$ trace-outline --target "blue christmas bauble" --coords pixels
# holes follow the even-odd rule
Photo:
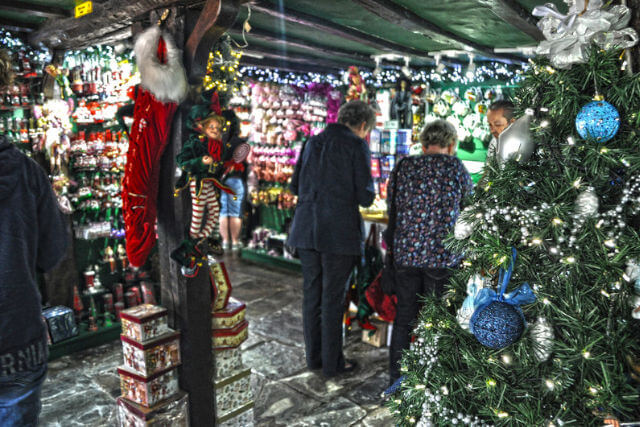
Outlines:
[[[605,101],[593,101],[583,107],[577,116],[575,122],[578,133],[584,139],[594,139],[598,142],[606,142],[613,138],[618,132],[620,125],[620,115],[616,108],[612,105]]]
[[[495,349],[500,349],[509,346],[518,340],[522,334],[525,328],[525,321],[522,313],[515,307],[504,302],[494,301],[485,307],[474,313],[470,321],[471,329],[474,335],[482,345]]]

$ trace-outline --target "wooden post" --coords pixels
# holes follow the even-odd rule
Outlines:
[[[191,426],[215,426],[215,392],[212,379],[214,361],[212,348],[211,309],[211,287],[208,268],[202,267],[196,277],[189,279],[181,274],[179,265],[170,258],[170,253],[178,247],[187,234],[191,208],[188,192],[182,192],[179,197],[174,197],[176,177],[176,156],[181,150],[183,141],[186,136],[185,120],[193,103],[187,99],[175,114],[170,140],[161,161],[161,166],[158,201],[158,224],[162,303],[169,311],[171,326],[182,331],[181,346],[182,365],[179,370],[181,388],[189,393],[189,406]],[[186,70],[192,83],[200,84],[204,75],[209,54],[213,44],[234,22],[239,10],[240,0],[208,0],[200,16],[193,20],[182,8],[172,7],[165,26],[174,37],[177,46],[183,49]],[[151,22],[156,22],[164,9],[160,9],[151,13]],[[189,43],[184,43],[188,36]]]
[[[635,29],[637,32],[640,28],[640,0],[626,0],[626,2],[622,0],[622,3],[627,5],[631,11],[631,19],[628,26]],[[631,68],[634,73],[640,72],[640,42],[639,44],[630,49],[630,62]]]
[[[181,350],[182,364],[179,369],[180,387],[189,393],[189,411],[192,426],[212,426],[215,422],[215,399],[212,378],[213,358],[212,354],[211,317],[211,290],[207,268],[203,267],[195,278],[188,279],[180,273],[180,266],[170,258],[171,251],[178,247],[185,236],[190,217],[190,205],[188,192],[182,192],[179,197],[174,197],[174,189],[176,177],[176,156],[181,149],[185,133],[184,120],[190,106],[186,101],[175,113],[171,137],[161,161],[161,166],[158,201],[158,224],[162,303],[169,311],[171,326],[181,331]],[[173,35],[178,47],[184,47],[185,16],[181,9],[173,8],[165,27]],[[151,22],[157,22],[158,14],[152,13]]]

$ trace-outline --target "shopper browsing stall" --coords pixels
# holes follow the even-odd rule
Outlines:
[[[371,206],[375,196],[370,169],[370,153],[367,143],[363,140],[375,124],[375,115],[370,106],[361,101],[351,101],[341,107],[338,114],[338,123],[328,125],[322,133],[308,140],[303,150],[292,179],[291,189],[299,198],[289,237],[289,245],[298,249],[304,277],[303,322],[307,366],[311,369],[321,369],[325,376],[330,377],[356,369],[356,361],[345,361],[342,349],[342,320],[347,280],[362,250],[363,236],[363,225],[358,206]]]
[[[505,100],[501,100],[495,102],[490,105],[487,114],[487,119],[492,137],[493,137],[489,145],[487,152],[487,158],[492,158],[497,154],[498,144],[498,139],[500,135],[505,130],[517,119],[514,116],[514,105],[511,101]]]
[[[41,300],[36,281],[36,269],[47,271],[52,269],[64,255],[68,242],[68,237],[65,222],[46,174],[37,164],[19,151],[4,135],[0,135],[0,260],[0,346],[0,425],[37,426],[40,409],[40,391],[46,374],[48,357],[46,333],[41,312]],[[8,54],[0,51],[0,88],[10,84],[12,69]]]
[[[460,160],[455,156],[457,137],[456,129],[446,120],[437,120],[426,125],[420,136],[423,155],[403,159],[392,172],[388,189],[388,206],[396,212],[389,212],[389,217],[395,219],[395,223],[389,223],[386,239],[395,268],[395,292],[398,298],[396,318],[394,322],[390,352],[390,384],[399,377],[399,362],[403,350],[409,348],[412,327],[418,316],[420,296],[432,293],[441,295],[450,275],[450,269],[458,265],[460,256],[445,249],[443,240],[450,232],[459,214],[462,200],[472,189],[471,177]]]

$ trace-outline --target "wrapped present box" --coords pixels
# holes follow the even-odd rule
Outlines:
[[[242,353],[240,348],[236,348],[217,350],[215,352],[215,363],[214,378],[222,378],[230,376],[235,372],[241,369],[243,365],[242,360]]]
[[[188,396],[185,392],[180,392],[175,399],[167,400],[155,406],[150,408],[140,405],[122,397],[117,397],[117,409],[119,424],[122,427],[189,427]]]
[[[252,401],[251,380],[251,370],[250,368],[235,372],[232,376],[215,380],[214,383],[216,403],[216,411],[221,417],[251,402]]]
[[[122,325],[122,334],[127,337],[140,343],[152,340],[170,331],[168,324],[168,313],[165,308],[149,304],[144,304],[122,311],[120,314]]]
[[[229,300],[227,306],[218,311],[214,311],[212,314],[212,329],[216,330],[223,329],[231,329],[244,321],[246,313],[246,305],[240,301],[232,297]]]
[[[216,418],[216,425],[220,427],[254,427],[254,416],[253,412],[254,402],[250,401],[244,405],[232,411],[222,415],[218,415]]]
[[[57,306],[43,310],[43,316],[46,322],[49,336],[52,343],[56,343],[61,341],[78,335],[78,329],[74,317],[73,309],[62,306]]]
[[[176,368],[171,368],[156,373],[148,377],[142,376],[132,371],[126,367],[118,367],[122,396],[131,401],[147,407],[152,407],[163,401],[168,399],[177,394],[179,390],[178,381],[178,377]]]
[[[368,344],[372,345],[376,347],[382,347],[390,345],[391,338],[391,334],[393,325],[382,320],[378,319],[370,319],[371,323],[377,328],[374,332],[367,330],[362,330],[362,341]]]
[[[136,373],[142,376],[148,377],[166,369],[174,367],[180,364],[180,332],[174,331],[161,336],[151,341],[144,343],[140,343],[126,336],[121,335],[125,366]]]
[[[213,349],[216,350],[229,349],[239,347],[248,337],[248,321],[245,320],[231,329],[225,329],[213,330],[213,336],[212,341]]]
[[[218,262],[210,258],[209,261],[210,279],[212,287],[213,300],[212,305],[212,309],[215,311],[221,310],[225,308],[230,298],[232,287],[224,262]]]

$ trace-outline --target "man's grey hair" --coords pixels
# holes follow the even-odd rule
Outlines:
[[[425,125],[420,135],[420,141],[425,148],[432,145],[438,145],[441,147],[446,147],[457,142],[457,132],[454,126],[446,120],[441,119],[437,119]]]
[[[363,122],[366,123],[366,129],[371,130],[375,125],[375,120],[376,118],[374,109],[365,102],[358,100],[350,101],[341,106],[338,112],[337,122],[352,127],[359,127]]]

